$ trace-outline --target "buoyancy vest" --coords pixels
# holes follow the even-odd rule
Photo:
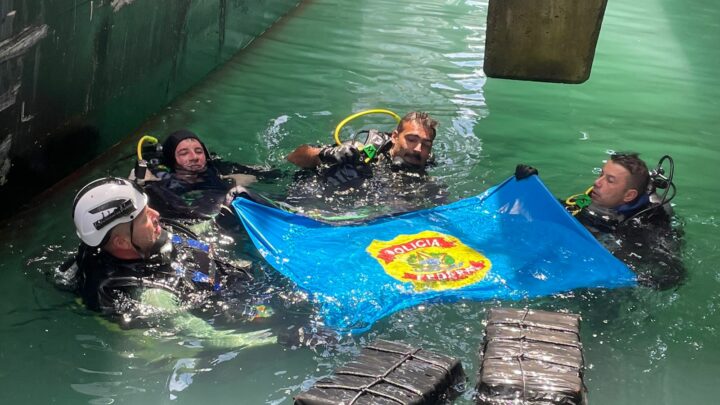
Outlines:
[[[631,220],[634,225],[652,224],[657,225],[668,225],[672,216],[672,207],[668,204],[661,204],[656,194],[644,194],[631,202],[615,208],[608,208],[600,207],[595,204],[591,204],[587,207],[583,208],[577,215],[577,219],[592,231],[596,231],[605,233],[617,231],[619,227],[630,223]]]
[[[171,292],[184,304],[191,306],[202,303],[211,295],[222,289],[228,274],[251,279],[249,274],[213,257],[210,246],[203,242],[176,234],[164,233],[165,240],[158,252],[146,259],[128,260],[117,259],[101,249],[81,245],[76,258],[79,278],[78,289],[86,305],[90,309],[108,314],[121,314],[133,311],[138,294],[145,288],[159,288]]]

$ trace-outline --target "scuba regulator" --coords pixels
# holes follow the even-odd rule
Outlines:
[[[353,135],[352,141],[357,148],[361,155],[361,162],[367,164],[376,158],[378,153],[388,144],[389,137],[385,136],[374,136],[375,130],[363,130]],[[339,136],[340,132],[345,125],[356,118],[366,115],[373,114],[384,114],[389,115],[395,119],[398,124],[401,120],[401,117],[392,111],[384,109],[369,109],[351,115],[342,120],[336,127],[334,133],[334,139],[337,145],[342,145],[343,143]],[[361,133],[368,133],[363,143],[358,142],[354,139]]]
[[[592,185],[585,192],[569,196],[564,202],[566,210],[575,216],[585,208],[589,206],[592,202],[590,195],[592,191]]]

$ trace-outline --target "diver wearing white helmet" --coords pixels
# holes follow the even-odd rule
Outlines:
[[[73,217],[78,237],[89,247],[99,247],[119,259],[137,259],[147,257],[154,253],[162,244],[163,231],[160,225],[158,212],[147,206],[148,197],[133,182],[124,179],[111,177],[93,181],[80,190],[73,203]]]
[[[278,338],[268,329],[243,332],[225,329],[216,329],[205,320],[194,315],[189,310],[196,308],[212,308],[213,312],[221,311],[230,319],[252,320],[272,316],[273,310],[265,301],[268,297],[255,297],[248,283],[254,279],[247,269],[214,256],[210,245],[196,239],[194,234],[178,222],[161,221],[158,212],[148,206],[148,198],[139,187],[127,179],[108,177],[91,182],[79,191],[73,203],[73,217],[78,235],[82,241],[77,254],[58,269],[64,280],[64,288],[74,284],[88,309],[102,312],[120,323],[124,327],[147,326],[173,326],[173,333],[181,330],[186,335],[201,339],[212,347],[247,347],[278,343]],[[339,338],[334,331],[315,325],[290,326],[277,330],[283,337],[283,343],[290,345],[306,344],[315,346]],[[219,295],[224,305],[209,305],[208,299]]]
[[[182,228],[175,228],[186,235],[182,236],[168,232],[161,225],[159,213],[147,205],[148,198],[137,185],[127,179],[108,177],[91,182],[78,192],[73,205],[73,217],[78,235],[82,241],[76,259],[79,280],[78,287],[86,305],[91,309],[109,314],[124,315],[124,320],[134,317],[141,292],[152,287],[168,291],[183,301],[191,299],[198,304],[210,294],[220,290],[227,281],[226,273],[232,273],[246,281],[251,278],[248,274],[225,262],[213,257],[210,246],[196,239],[192,233]]]
[[[178,225],[167,228],[186,236],[169,233],[164,227],[172,224],[161,224],[158,212],[148,206],[147,196],[131,180],[109,177],[94,181],[80,190],[73,203],[73,217],[78,235],[82,241],[74,258],[63,264],[59,270],[69,286],[76,279],[75,287],[88,308],[108,315],[127,327],[153,325],[169,323],[174,329],[194,338],[204,339],[207,344],[217,347],[246,347],[277,343],[277,339],[265,330],[240,333],[232,330],[217,330],[203,319],[192,314],[188,310],[206,304],[209,297],[224,289],[227,283],[237,281],[244,285],[253,278],[245,270],[214,257],[209,245],[197,240],[191,232]]]

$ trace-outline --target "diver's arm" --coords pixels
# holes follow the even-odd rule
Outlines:
[[[320,148],[307,145],[300,146],[287,157],[290,162],[300,167],[308,169],[318,167],[322,162],[329,165],[342,164],[349,164],[358,162],[360,158],[360,152],[357,145],[350,143],[344,143],[336,146],[328,146]]]
[[[287,160],[292,163],[302,168],[314,168],[320,165],[321,161],[319,155],[322,148],[310,146],[311,145],[301,145],[292,152],[287,156]]]
[[[219,174],[224,177],[228,177],[232,178],[237,175],[255,177],[255,180],[268,181],[277,179],[282,177],[282,172],[278,169],[265,165],[246,165],[234,162],[230,162],[217,158],[212,161],[213,166],[217,169]],[[235,183],[235,185],[247,185],[245,181]]]
[[[161,289],[146,289],[141,295],[141,303],[154,308],[169,316],[173,326],[182,332],[186,336],[198,339],[215,348],[241,348],[273,344],[277,342],[277,337],[272,335],[268,330],[255,331],[243,333],[230,330],[218,330],[202,319],[181,308],[175,295],[168,291]]]
[[[253,176],[254,175],[235,173],[237,174],[221,175],[221,178],[228,179],[232,181],[234,187],[247,187],[253,183],[257,182],[257,177]]]

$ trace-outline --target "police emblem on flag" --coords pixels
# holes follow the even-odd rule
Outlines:
[[[373,257],[379,262],[387,274],[400,281],[411,283],[416,291],[458,289],[475,283],[483,279],[492,266],[490,260],[479,252],[462,243],[458,238],[437,232],[431,231],[423,231],[413,235],[399,235],[389,241],[373,240],[366,250]]]

